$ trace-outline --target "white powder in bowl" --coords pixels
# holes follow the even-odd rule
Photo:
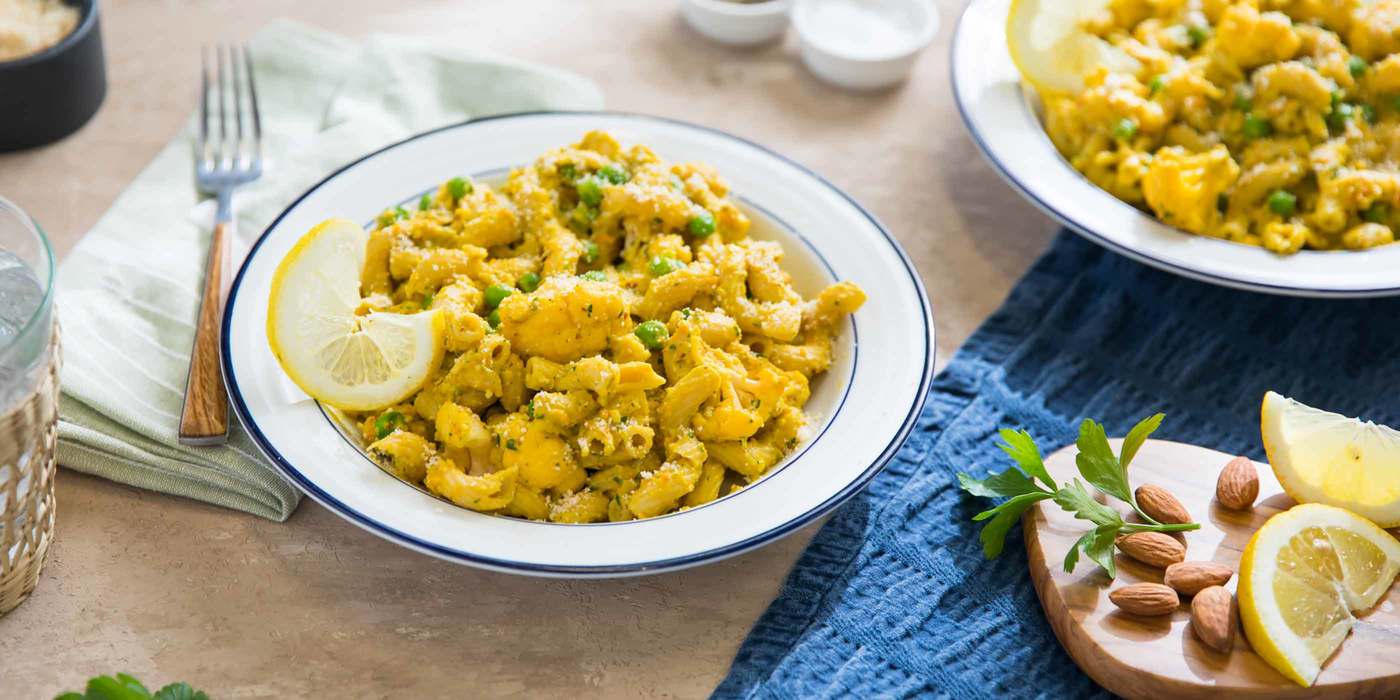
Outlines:
[[[78,9],[57,0],[0,0],[0,61],[13,60],[39,52],[58,43],[72,32],[77,24],[80,16]]]

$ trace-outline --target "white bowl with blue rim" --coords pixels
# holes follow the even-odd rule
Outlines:
[[[951,66],[955,100],[971,134],[989,162],[1013,188],[1051,217],[1092,241],[1151,266],[1191,278],[1230,287],[1277,294],[1314,297],[1358,297],[1400,295],[1400,244],[1361,251],[1304,251],[1284,257],[1261,248],[1183,232],[1118,199],[1087,180],[1063,159],[1044,132],[1035,94],[1023,86],[1008,50],[1004,30],[1011,0],[975,0],[965,9],[953,41]]]
[[[724,558],[770,543],[827,513],[866,485],[897,452],[916,422],[932,377],[934,353],[932,313],[921,281],[907,256],[877,219],[837,187],[797,163],[749,141],[708,128],[642,115],[574,112],[521,114],[475,120],[423,133],[360,158],[327,177],[296,200],[260,236],[233,283],[226,309],[222,350],[228,388],[235,411],[264,453],[294,485],[338,515],[383,538],[443,559],[488,569],[541,576],[592,577],[635,575],[676,569]],[[365,456],[352,433],[287,380],[269,349],[265,329],[269,285],[278,262],[308,229],[332,215],[369,223],[383,208],[414,200],[441,182],[461,174],[492,183],[553,147],[575,142],[589,129],[606,129],[625,143],[645,143],[667,160],[709,162],[729,181],[734,199],[754,219],[753,236],[781,241],[797,289],[806,296],[839,279],[863,286],[870,299],[839,332],[832,368],[813,382],[810,434],[760,482],[711,503],[674,514],[633,522],[568,525],[527,521],[465,510],[390,475]]]

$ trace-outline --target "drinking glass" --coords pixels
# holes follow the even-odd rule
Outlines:
[[[15,204],[0,196],[0,616],[23,601],[36,585],[52,535],[54,512],[54,486],[59,354],[57,333],[53,312],[54,260],[51,247],[36,222]]]

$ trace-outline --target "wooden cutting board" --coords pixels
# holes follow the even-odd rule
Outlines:
[[[1196,698],[1400,698],[1400,586],[1395,586],[1375,608],[1362,614],[1348,639],[1324,667],[1313,688],[1302,688],[1283,677],[1254,653],[1238,627],[1232,654],[1218,652],[1202,644],[1190,630],[1189,599],[1170,617],[1146,618],[1120,612],[1108,599],[1109,590],[1135,582],[1162,582],[1162,571],[1117,554],[1118,579],[1111,582],[1101,568],[1082,558],[1073,574],[1063,572],[1064,555],[1086,529],[1087,523],[1044,501],[1027,512],[1023,522],[1031,576],[1048,619],[1062,645],[1085,673],[1111,692],[1133,699]],[[1261,484],[1260,495],[1252,512],[1230,511],[1214,502],[1216,476],[1232,455],[1186,444],[1151,439],[1143,446],[1128,470],[1133,488],[1152,482],[1175,494],[1202,529],[1185,533],[1188,561],[1218,561],[1238,570],[1240,557],[1252,534],[1271,516],[1295,504],[1281,489],[1268,465],[1257,464]],[[1059,482],[1079,476],[1073,459],[1077,451],[1073,444],[1046,459],[1047,470]],[[1100,496],[1126,516],[1129,506]],[[1234,593],[1238,579],[1233,577],[1227,586]]]

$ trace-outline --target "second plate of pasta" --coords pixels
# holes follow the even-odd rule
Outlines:
[[[540,113],[477,120],[421,134],[362,158],[330,176],[289,207],[259,239],[232,287],[225,319],[225,369],[235,408],[252,437],[292,482],[339,515],[394,542],[459,563],[534,575],[615,576],[669,570],[737,554],[787,534],[853,496],[894,454],[919,414],[932,372],[933,325],[924,290],[906,256],[874,217],[821,177],[753,143],[702,127],[650,117],[605,113]],[[443,364],[411,395],[338,410],[331,394],[284,374],[269,346],[268,290],[282,284],[278,261],[303,253],[302,235],[333,216],[364,262],[358,313],[436,331]]]

